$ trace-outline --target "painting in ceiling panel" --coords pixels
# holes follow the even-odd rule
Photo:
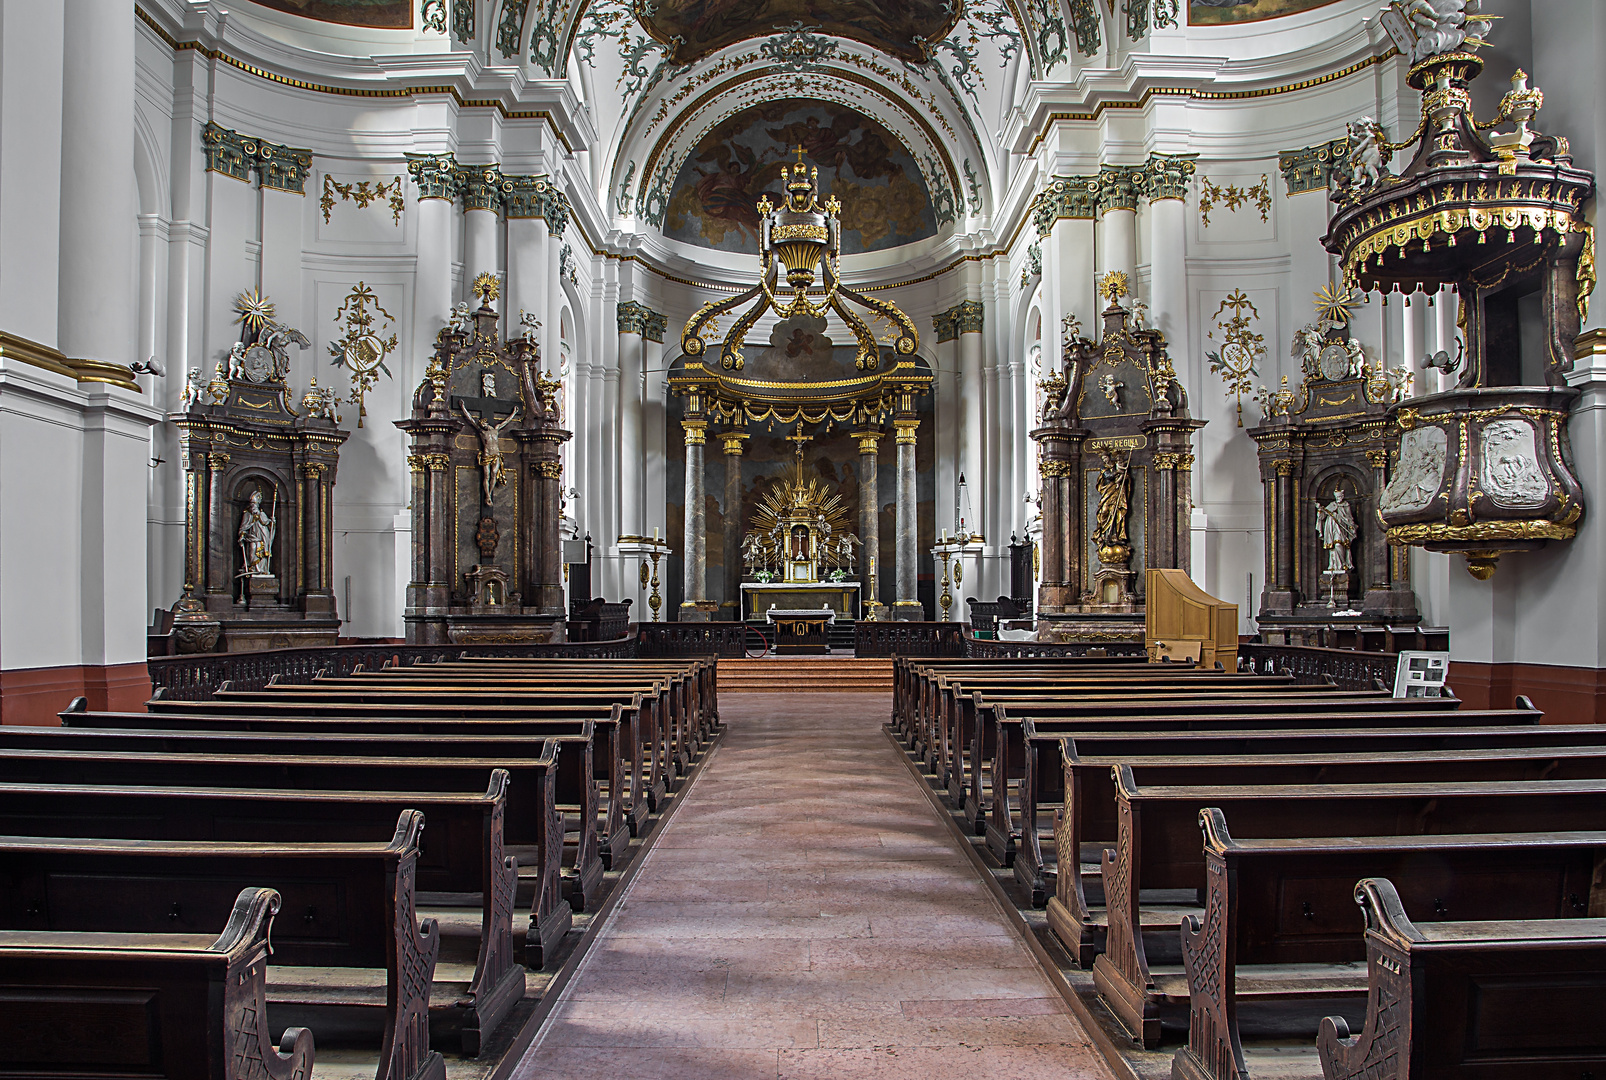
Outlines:
[[[358,26],[382,28],[411,28],[412,22],[413,0],[253,0],[262,6],[320,21]]]
[[[663,229],[668,238],[724,251],[757,252],[759,219],[756,202],[767,191],[776,204],[782,201],[779,173],[783,165],[796,161],[796,148],[802,146],[805,162],[818,168],[821,197],[834,193],[842,203],[842,251],[847,254],[876,251],[936,235],[936,222],[929,191],[915,161],[902,143],[877,121],[835,102],[793,100],[757,104],[719,122],[692,148],[675,181]]]
[[[947,0],[660,0],[656,8],[638,7],[643,27],[658,41],[673,48],[671,59],[678,64],[689,63],[739,41],[767,36],[779,30],[807,28],[823,35],[847,37],[916,64],[930,59],[930,46],[948,36],[961,14],[961,5]]]
[[[1191,25],[1215,25],[1252,22],[1301,12],[1328,5],[1337,0],[1188,0],[1188,20]]]

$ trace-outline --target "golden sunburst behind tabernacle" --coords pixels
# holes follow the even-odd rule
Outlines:
[[[1353,291],[1347,287],[1338,290],[1329,282],[1313,294],[1318,318],[1338,326],[1347,325],[1352,318],[1356,302]]]
[[[852,531],[848,508],[840,495],[818,476],[803,477],[801,461],[794,461],[787,472],[775,481],[761,499],[753,514],[751,531],[762,535],[771,533],[786,519],[816,519],[823,516],[833,536]]]
[[[245,324],[253,333],[258,333],[274,321],[276,313],[276,306],[255,288],[241,292],[235,299],[234,309],[238,314],[237,322]]]

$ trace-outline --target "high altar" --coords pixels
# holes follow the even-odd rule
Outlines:
[[[681,337],[683,356],[672,366],[668,386],[684,401],[685,471],[684,599],[679,616],[682,621],[708,620],[719,606],[707,599],[704,448],[711,433],[723,443],[727,462],[726,506],[740,505],[742,448],[757,425],[796,425],[794,462],[786,475],[773,482],[741,532],[735,515],[727,515],[725,596],[741,595],[741,617],[761,617],[769,610],[829,609],[845,617],[870,616],[884,608],[874,591],[879,540],[877,479],[879,446],[888,420],[895,434],[897,464],[896,521],[896,593],[891,609],[899,618],[924,618],[917,596],[916,433],[921,423],[915,399],[929,392],[934,375],[915,355],[919,337],[911,320],[894,304],[855,292],[838,278],[842,208],[835,197],[820,198],[817,172],[800,163],[781,169],[786,194],[779,206],[760,198],[760,280],[751,289],[729,299],[704,305],[687,323]],[[858,530],[842,495],[818,476],[806,476],[802,450],[811,429],[846,425],[859,447]],[[769,348],[745,357],[746,335],[771,307],[781,317],[769,334]],[[826,336],[828,313],[845,321],[853,339],[851,366]],[[716,319],[730,320],[714,364],[708,351]],[[891,329],[891,345],[883,345],[857,307]],[[808,295],[818,275],[826,290],[817,302]]]

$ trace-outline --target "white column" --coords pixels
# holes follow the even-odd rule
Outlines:
[[[64,0],[66,61],[62,67],[62,127],[58,347],[70,358],[125,364],[134,362],[136,290],[133,275],[136,202],[133,177],[134,17],[131,6],[119,0]],[[8,198],[24,197],[22,191],[12,191]]]
[[[520,312],[530,313],[543,324],[537,340],[541,341],[543,363],[547,359],[546,328],[551,319],[547,310],[548,285],[546,274],[549,261],[548,250],[552,243],[545,220],[539,218],[510,216],[508,220],[508,268],[507,299],[504,307],[508,337],[523,333],[519,323]]]
[[[58,295],[61,230],[64,17],[61,4],[8,0],[0,5],[0,249],[9,255],[0,261],[0,329],[47,346],[56,346],[58,329]],[[124,128],[131,139],[131,107]],[[3,358],[0,367],[10,366],[14,361]],[[126,60],[132,65],[132,42]]]
[[[970,505],[968,510],[961,508],[961,513],[970,515],[963,525],[972,533],[984,530],[982,519],[983,479],[983,448],[986,434],[983,420],[986,395],[982,374],[983,364],[982,305],[976,301],[960,305],[958,348],[960,391],[959,469],[966,482]]]
[[[262,186],[259,197],[261,251],[258,288],[275,303],[275,321],[311,334],[314,328],[305,320],[302,308],[302,278],[303,216],[306,201],[304,194]],[[328,384],[331,376],[323,374],[330,362],[308,350],[290,348],[291,382],[304,384],[310,375],[323,375],[320,384]]]
[[[625,536],[640,536],[642,532],[642,410],[643,306],[627,300],[618,306],[619,394],[619,472],[620,535]]]
[[[465,209],[463,218],[464,238],[464,278],[463,299],[472,297],[472,283],[482,273],[498,274],[500,269],[497,258],[499,217],[495,209]]]
[[[417,221],[416,260],[412,330],[411,370],[403,383],[407,386],[416,385],[432,355],[435,338],[449,318],[452,304],[452,220],[455,184],[455,164],[450,154],[410,155],[409,168],[417,185],[418,200],[415,212]]]
[[[1129,284],[1134,284],[1137,258],[1136,229],[1136,208],[1144,167],[1103,165],[1100,172],[1098,260],[1100,277],[1110,272],[1125,273]]]

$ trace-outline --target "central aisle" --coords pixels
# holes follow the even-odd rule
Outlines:
[[[1109,1074],[1063,1001],[1055,994],[880,729],[891,703],[885,694],[721,694],[721,714],[729,729],[635,878],[516,1074],[519,1079],[696,1080],[845,1080],[858,1077],[958,1080],[1105,1077]]]

